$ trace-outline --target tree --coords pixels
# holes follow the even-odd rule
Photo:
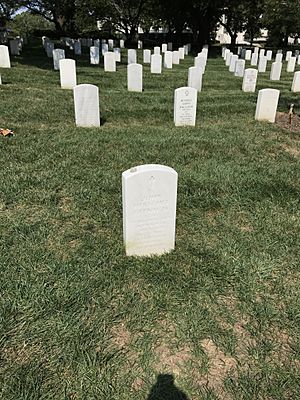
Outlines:
[[[29,12],[24,12],[17,15],[13,18],[11,26],[14,32],[22,36],[28,36],[36,30],[49,30],[54,29],[54,25],[39,15],[33,14]]]
[[[74,30],[75,15],[76,9],[75,4],[75,0],[57,0],[53,1],[47,0],[30,0],[24,2],[24,6],[33,13],[40,15],[48,21],[54,23],[57,32],[62,33],[73,32]]]
[[[6,0],[2,1],[2,0],[0,2],[0,27],[5,27],[7,23],[11,18],[16,11],[20,8],[21,1],[11,0]]]
[[[288,37],[298,37],[300,33],[300,0],[265,0],[266,4],[265,10],[263,18],[263,22],[265,26],[269,32],[269,39],[273,45],[288,47]]]

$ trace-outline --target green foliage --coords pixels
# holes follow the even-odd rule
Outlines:
[[[53,30],[55,27],[55,25],[39,15],[28,12],[23,13],[19,14],[14,17],[12,22],[11,27],[16,34],[23,36],[23,35],[27,36],[31,34],[37,30],[43,31],[44,30]]]

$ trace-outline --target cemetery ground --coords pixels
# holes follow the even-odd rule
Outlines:
[[[2,400],[23,399],[83,399],[138,400],[179,399],[179,392],[163,394],[158,384],[149,396],[159,374],[172,374],[175,384],[190,399],[297,399],[300,392],[300,300],[299,281],[300,228],[299,133],[254,120],[257,90],[269,87],[280,89],[279,111],[286,112],[290,103],[295,103],[295,111],[300,113],[299,95],[290,91],[293,75],[284,71],[280,82],[269,82],[270,62],[266,73],[259,75],[256,93],[242,93],[242,80],[229,73],[221,57],[209,59],[203,81],[203,90],[198,96],[196,127],[173,127],[173,98],[175,89],[186,84],[192,57],[188,57],[172,70],[163,70],[162,75],[150,75],[150,65],[144,67],[144,93],[127,93],[125,53],[116,73],[104,73],[103,67],[89,65],[88,54],[77,58],[77,83],[90,83],[100,86],[101,128],[75,128],[73,93],[60,88],[59,77],[41,46],[32,45],[24,49],[23,56],[12,58],[12,70],[2,70],[0,113],[1,127],[14,129],[15,137],[1,138],[1,231],[0,396]],[[125,256],[122,237],[121,173],[131,167],[152,163],[167,165],[177,170],[179,178],[175,251],[161,257],[137,258]]]

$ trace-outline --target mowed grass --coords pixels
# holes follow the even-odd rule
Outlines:
[[[95,129],[75,128],[72,91],[60,89],[59,73],[54,71],[41,46],[35,44],[25,48],[22,57],[12,57],[12,69],[1,69],[3,84],[0,88],[0,126],[16,130],[14,138],[1,138],[1,226],[0,397],[4,400],[37,399],[180,400],[180,390],[189,400],[208,399],[295,399],[300,397],[300,279],[299,266],[300,244],[300,214],[299,133],[285,131],[273,124],[257,122],[254,118],[257,94],[241,92],[241,79],[233,76],[220,58],[209,59],[198,101],[196,127],[173,127],[173,89],[187,84],[187,69],[194,63],[189,55],[182,64],[157,76],[150,74],[149,66],[144,66],[144,93],[127,93],[125,53],[116,73],[104,73],[103,66],[90,66],[87,53],[77,58],[78,82],[99,85],[102,127]],[[176,250],[161,257],[135,258],[125,256],[122,237],[121,173],[131,167],[148,163],[158,163],[173,167],[179,174]],[[300,112],[300,95],[289,92],[294,74],[283,72],[281,82],[269,82],[270,62],[268,72],[259,75],[257,89],[272,87],[281,90],[279,111],[287,111],[288,103],[295,102],[295,112]],[[168,373],[175,379],[174,384],[168,382]]]

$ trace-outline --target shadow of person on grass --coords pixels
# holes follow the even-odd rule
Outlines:
[[[152,388],[148,396],[147,400],[189,400],[186,394],[176,387],[174,383],[174,377],[169,374],[158,374],[157,381]]]

